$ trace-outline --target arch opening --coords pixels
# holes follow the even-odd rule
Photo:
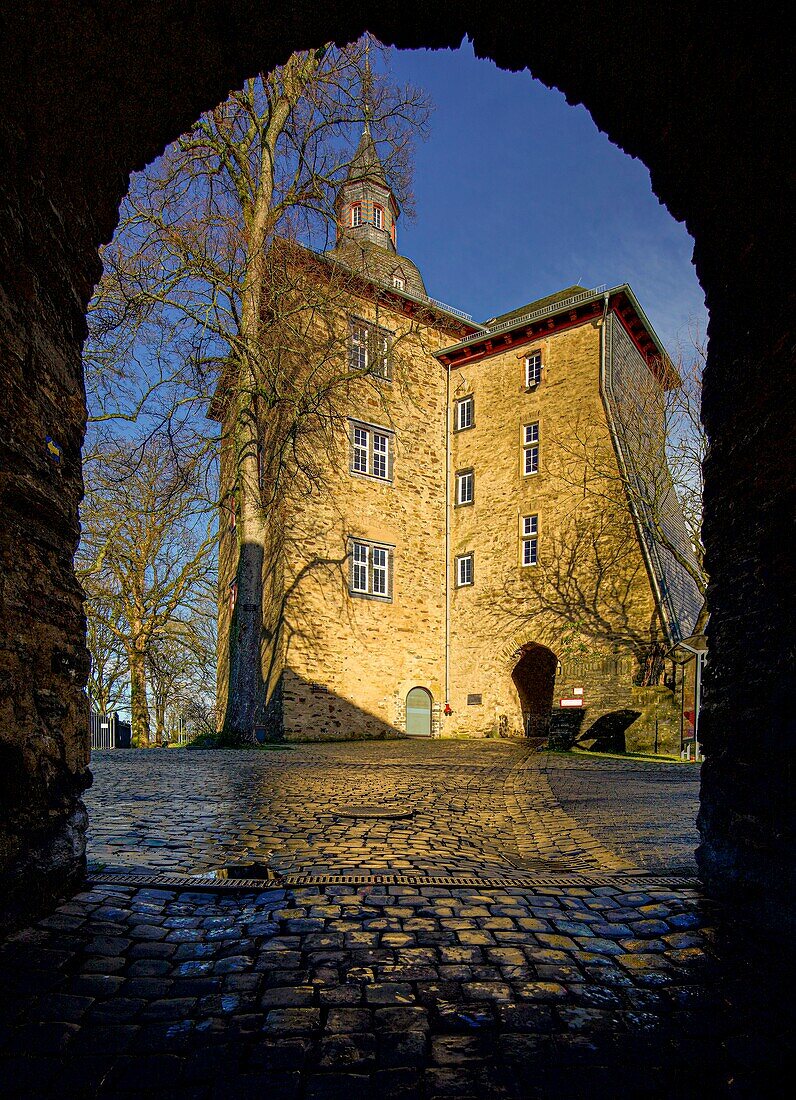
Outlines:
[[[84,424],[79,376],[80,300],[85,302],[98,269],[96,246],[110,235],[125,176],[178,136],[184,125],[254,69],[284,60],[292,45],[358,34],[365,19],[382,38],[406,46],[454,47],[465,31],[475,36],[480,52],[508,70],[530,64],[544,80],[587,107],[611,137],[653,170],[655,192],[677,217],[686,218],[697,242],[701,275],[712,300],[711,380],[704,413],[714,443],[708,466],[709,505],[706,528],[713,558],[712,668],[704,737],[709,759],[703,787],[703,871],[719,885],[792,884],[783,846],[789,805],[785,781],[792,708],[788,692],[792,627],[783,593],[792,575],[786,512],[776,503],[793,423],[780,406],[790,372],[788,318],[782,288],[789,285],[777,195],[785,170],[782,117],[770,105],[789,101],[782,80],[786,36],[775,38],[767,21],[743,23],[725,14],[711,58],[698,48],[705,35],[701,14],[674,26],[668,11],[639,15],[633,66],[583,65],[584,50],[598,59],[615,46],[616,30],[593,5],[575,4],[557,21],[538,19],[531,48],[511,7],[500,4],[483,23],[466,8],[443,23],[431,8],[401,14],[400,26],[381,8],[354,19],[333,4],[322,11],[299,2],[288,25],[244,7],[233,24],[203,17],[214,5],[200,4],[195,18],[196,36],[175,37],[167,5],[144,15],[132,4],[118,4],[113,21],[63,16],[58,33],[39,35],[32,51],[32,19],[13,15],[8,22],[9,58],[20,57],[18,91],[9,66],[11,101],[3,134],[12,174],[2,215],[8,252],[3,281],[11,307],[3,316],[10,335],[8,422],[20,427],[1,442],[12,487],[2,526],[8,585],[6,694],[24,702],[8,730],[25,747],[30,806],[9,820],[11,856],[48,822],[36,880],[50,896],[79,877],[82,847],[74,824],[86,778],[86,734],[81,689],[86,673],[79,590],[70,569],[80,488],[79,446]],[[57,420],[65,455],[56,484],[38,443]],[[60,73],[66,94],[37,95],[38,74]],[[748,637],[760,640],[754,693],[748,690]],[[737,412],[753,392],[756,415],[745,419],[740,445]],[[61,756],[27,750],[32,744],[62,745]],[[46,519],[35,531],[25,525],[26,514]],[[26,651],[19,640],[38,633],[39,644]],[[737,149],[747,150],[745,171],[738,172]],[[154,60],[145,70],[137,63],[143,51]],[[733,531],[730,514],[747,517]],[[20,145],[17,126],[32,136]],[[105,79],[119,69],[124,79]]]
[[[548,735],[553,702],[555,681],[558,658],[547,648],[534,642],[524,646],[511,674],[520,702],[525,737],[537,741],[545,740]]]

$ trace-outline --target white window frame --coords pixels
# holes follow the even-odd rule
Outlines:
[[[474,395],[470,394],[456,400],[455,405],[454,430],[458,432],[474,427],[475,423],[474,416]]]
[[[349,419],[350,465],[349,470],[351,474],[388,482],[392,481],[393,475],[394,431],[385,427]]]
[[[350,212],[350,226],[354,228],[360,227],[363,223],[362,214],[362,202],[356,202],[351,205]]]
[[[470,506],[474,504],[474,470],[471,468],[457,471],[455,477],[455,489],[456,493],[455,502],[456,506]],[[469,494],[465,499],[465,490],[469,485]]]
[[[455,579],[457,588],[470,587],[474,585],[474,555],[472,551],[455,557]]]
[[[523,476],[533,476],[539,473],[539,461],[540,439],[539,422],[537,421],[523,425]]]
[[[352,315],[349,319],[350,334],[349,339],[349,364],[352,370],[358,371],[386,381],[392,381],[391,348],[393,333],[371,322]]]
[[[352,537],[349,540],[351,564],[349,574],[349,594],[353,597],[377,600],[383,602],[392,602],[393,572],[393,546]]]
[[[405,280],[402,276],[394,275],[392,277],[392,284],[394,288],[404,292],[405,289]]]
[[[532,514],[521,517],[521,566],[526,567],[536,566],[538,562],[538,514]]]
[[[372,210],[373,216],[372,223],[376,229],[383,230],[384,228],[384,208],[379,204],[374,204]]]
[[[541,349],[537,349],[529,353],[525,358],[525,383],[526,389],[532,389],[540,384],[542,377],[543,362]]]

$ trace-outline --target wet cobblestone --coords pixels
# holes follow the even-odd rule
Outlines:
[[[92,857],[115,867],[199,871],[233,859],[266,858],[293,872],[411,867],[417,885],[334,885],[228,891],[138,888],[97,883],[0,945],[0,1078],[4,1098],[119,1097],[222,1098],[438,1098],[751,1097],[779,1095],[763,1078],[774,1048],[788,1032],[761,991],[752,1011],[745,1002],[756,983],[724,957],[721,909],[690,888],[669,888],[653,876],[622,886],[589,884],[588,873],[651,867],[661,844],[653,821],[648,829],[638,779],[626,817],[612,823],[616,808],[578,818],[577,775],[566,773],[567,796],[556,797],[557,775],[575,767],[567,758],[539,757],[516,745],[315,746],[282,753],[119,754],[94,761],[98,778],[92,797]],[[341,822],[334,807],[364,797],[411,801],[417,810],[410,822]],[[488,875],[548,866],[552,859],[584,873],[583,886],[488,886]],[[693,787],[669,799],[677,863],[684,865]],[[423,885],[424,874],[471,873],[480,886]],[[616,807],[622,770],[594,771],[589,760],[582,783],[611,782]],[[612,829],[622,838],[615,855]]]
[[[678,868],[692,872],[699,771],[678,764],[650,765],[640,772],[638,763],[538,753],[523,743],[482,741],[425,742],[397,741],[293,746],[280,751],[226,752],[177,751],[97,753],[91,760],[96,782],[86,796],[90,815],[89,859],[106,867],[156,869],[192,873],[248,860],[267,861],[280,872],[322,873],[345,871],[497,874],[541,868],[580,871]],[[357,802],[412,809],[413,817],[402,820],[353,820],[345,815]],[[604,791],[599,813],[581,814],[596,791]]]

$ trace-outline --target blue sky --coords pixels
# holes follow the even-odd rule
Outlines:
[[[430,294],[483,320],[577,282],[589,287],[629,282],[669,351],[688,339],[688,326],[695,321],[704,333],[707,321],[703,294],[691,261],[693,242],[683,225],[676,222],[652,193],[647,168],[611,144],[583,107],[570,107],[559,92],[550,90],[526,73],[505,73],[490,62],[476,59],[468,42],[457,51],[395,51],[390,64],[394,77],[424,87],[436,105],[428,141],[417,146],[415,174],[416,220],[398,222],[398,248],[419,266]]]

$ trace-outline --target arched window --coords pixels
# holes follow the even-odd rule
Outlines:
[[[359,227],[362,223],[362,208],[361,203],[353,203],[350,209],[350,223],[351,227]]]
[[[380,230],[384,228],[384,213],[383,209],[380,205],[374,204],[373,209],[373,223],[376,228]]]

